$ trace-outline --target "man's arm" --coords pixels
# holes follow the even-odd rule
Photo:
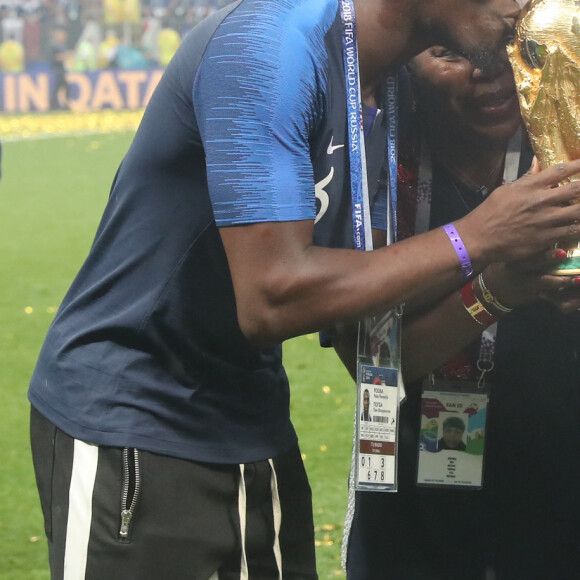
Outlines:
[[[267,223],[221,228],[221,235],[228,258],[236,296],[239,324],[246,337],[258,346],[272,345],[295,336],[354,321],[383,312],[402,302],[439,299],[460,286],[460,266],[456,255],[445,233],[440,228],[372,252],[313,247],[313,223],[309,221],[280,223]],[[570,235],[580,219],[580,205],[568,205],[580,196],[580,183],[576,182],[555,188],[566,177],[580,172],[580,160],[527,176],[501,187],[474,211],[455,223],[477,272],[492,262],[519,260],[538,253]]]

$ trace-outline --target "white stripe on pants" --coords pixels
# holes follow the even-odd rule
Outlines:
[[[87,557],[92,515],[92,499],[97,470],[98,456],[98,447],[75,439],[72,473],[69,491],[69,509],[68,513],[64,565],[64,580],[84,580],[86,571]]]

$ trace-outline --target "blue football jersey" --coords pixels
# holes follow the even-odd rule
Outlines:
[[[235,295],[218,228],[249,223],[316,220],[314,243],[334,247],[353,247],[346,117],[346,100],[340,17],[337,0],[240,0],[202,22],[186,36],[152,96],[137,133],[115,176],[108,203],[89,255],[60,307],[42,349],[29,391],[30,402],[62,430],[79,439],[96,444],[133,447],[192,460],[222,463],[252,462],[285,453],[297,439],[289,418],[289,388],[279,347],[259,350],[246,340],[237,323]],[[384,222],[384,199],[375,200],[375,191],[384,155],[386,128],[381,111],[366,109],[370,190],[379,212],[378,222]]]

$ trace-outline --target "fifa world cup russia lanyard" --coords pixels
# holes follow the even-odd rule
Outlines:
[[[370,206],[367,175],[361,88],[357,44],[356,21],[353,0],[339,0],[343,29],[343,45],[347,103],[347,115],[351,188],[354,247],[359,250],[372,250]],[[395,75],[387,79],[387,115],[388,119],[387,152],[389,168],[389,189],[388,244],[396,240],[397,177],[397,135],[398,131],[397,96],[397,80]]]
[[[379,317],[367,318],[359,324],[357,364],[357,399],[350,490],[396,491],[396,454],[398,427],[400,380],[400,321],[396,311],[390,311]],[[343,29],[344,70],[345,74],[352,210],[354,249],[366,251],[373,249],[369,196],[367,176],[361,91],[356,33],[356,24],[353,0],[339,0]],[[395,240],[397,169],[397,83],[394,77],[387,81],[387,113],[389,124],[386,143],[389,168],[389,187],[387,191],[387,240],[389,244]]]

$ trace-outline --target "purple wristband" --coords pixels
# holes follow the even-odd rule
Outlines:
[[[443,226],[443,228],[450,240],[456,253],[460,263],[462,274],[462,279],[465,283],[470,279],[473,273],[473,269],[469,255],[461,238],[452,223]]]

